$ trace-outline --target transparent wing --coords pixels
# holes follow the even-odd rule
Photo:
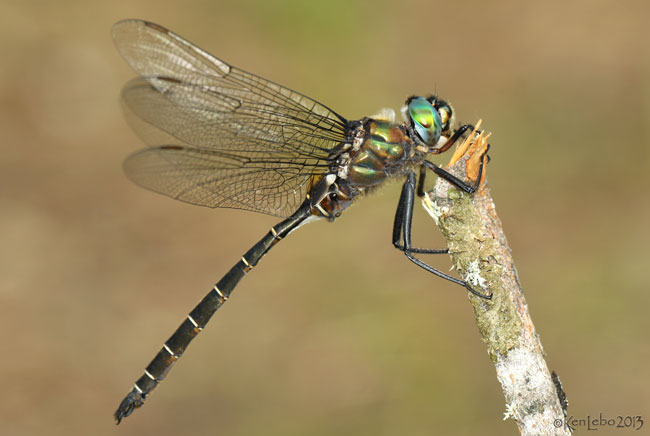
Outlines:
[[[294,161],[277,160],[271,166],[266,159],[261,160],[249,157],[243,157],[241,153],[231,153],[174,145],[168,145],[145,149],[131,155],[125,162],[124,166],[127,173],[133,181],[140,185],[188,203],[211,207],[224,207],[251,210],[277,216],[288,216],[295,211],[305,198],[306,183],[313,173],[313,167],[300,165]]]
[[[280,216],[287,216],[294,212],[304,198],[311,176],[325,173],[331,163],[333,149],[349,140],[347,120],[314,100],[262,78],[230,66],[160,26],[143,21],[129,20],[117,23],[113,28],[113,37],[119,50],[127,61],[142,77],[126,84],[122,96],[128,118],[136,132],[149,144],[158,146],[135,153],[125,161],[125,169],[130,178],[142,186],[190,203],[211,207],[228,207],[244,209]]]

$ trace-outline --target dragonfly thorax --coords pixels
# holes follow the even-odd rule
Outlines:
[[[352,141],[344,147],[336,159],[336,164],[328,175],[315,178],[310,189],[310,194],[315,213],[333,220],[347,208],[356,197],[373,189],[389,178],[404,175],[410,166],[410,162],[423,155],[415,151],[414,144],[408,136],[406,125],[384,120],[366,118],[356,124],[351,135]],[[324,190],[328,191],[327,195],[323,195]]]
[[[347,170],[348,176],[347,180],[353,186],[361,189],[374,187],[389,177],[395,175],[403,168],[405,162],[412,156],[412,143],[403,126],[389,121],[370,119],[363,123],[364,131],[363,139],[358,150],[352,156]]]

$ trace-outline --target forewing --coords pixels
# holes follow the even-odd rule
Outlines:
[[[303,122],[289,119],[277,119],[277,112],[256,110],[247,113],[241,110],[231,110],[224,106],[227,100],[222,95],[216,95],[202,86],[161,78],[138,78],[127,83],[122,92],[122,101],[126,111],[127,118],[136,132],[150,145],[159,145],[161,138],[173,138],[173,142],[181,142],[186,145],[215,150],[249,153],[254,152],[269,154],[269,158],[275,158],[277,154],[290,154],[296,158],[309,157],[316,159],[324,159],[328,157],[332,148],[347,140],[343,133],[326,132],[327,136],[317,127],[307,125]],[[156,130],[166,132],[166,136],[161,136]]]
[[[117,23],[113,29],[113,37],[120,51],[127,61],[142,77],[127,84],[123,91],[123,102],[135,131],[150,144],[168,144],[133,154],[125,164],[127,175],[138,183],[148,188],[191,203],[212,207],[233,207],[282,216],[292,213],[304,196],[309,178],[314,174],[323,174],[329,167],[332,149],[349,140],[347,121],[320,103],[289,89],[231,66],[207,53],[161,26],[139,20],[128,20]]]

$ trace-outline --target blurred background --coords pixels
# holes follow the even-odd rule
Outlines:
[[[518,434],[513,421],[503,421],[504,401],[464,291],[417,268],[390,245],[391,227],[400,186],[398,182],[359,202],[334,224],[323,222],[307,225],[278,246],[245,280],[142,409],[116,428],[111,414],[165,340],[214,283],[277,219],[259,214],[195,207],[144,191],[128,181],[120,169],[124,157],[142,146],[122,117],[118,100],[121,85],[134,75],[109,40],[112,23],[132,16],[158,22],[230,63],[307,94],[353,120],[386,107],[398,109],[408,95],[435,92],[453,102],[460,122],[482,121],[493,134],[488,182],[513,253],[532,316],[546,352],[548,365],[560,373],[570,402],[569,413],[575,417],[640,415],[650,421],[649,321],[650,167],[650,6],[646,1],[455,2],[406,0],[401,2],[203,1],[36,2],[0,0],[0,311],[3,357],[0,361],[0,435],[79,434],[361,435]],[[414,232],[417,246],[437,247],[444,244],[430,218],[418,207]],[[449,258],[431,260],[446,271]],[[620,434],[609,426],[598,434]]]

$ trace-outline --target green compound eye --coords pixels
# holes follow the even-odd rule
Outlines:
[[[441,129],[442,121],[440,115],[430,102],[423,98],[418,97],[410,100],[408,104],[408,110],[409,116],[412,122],[412,126],[417,134],[424,143],[429,146],[435,146],[441,135]]]

